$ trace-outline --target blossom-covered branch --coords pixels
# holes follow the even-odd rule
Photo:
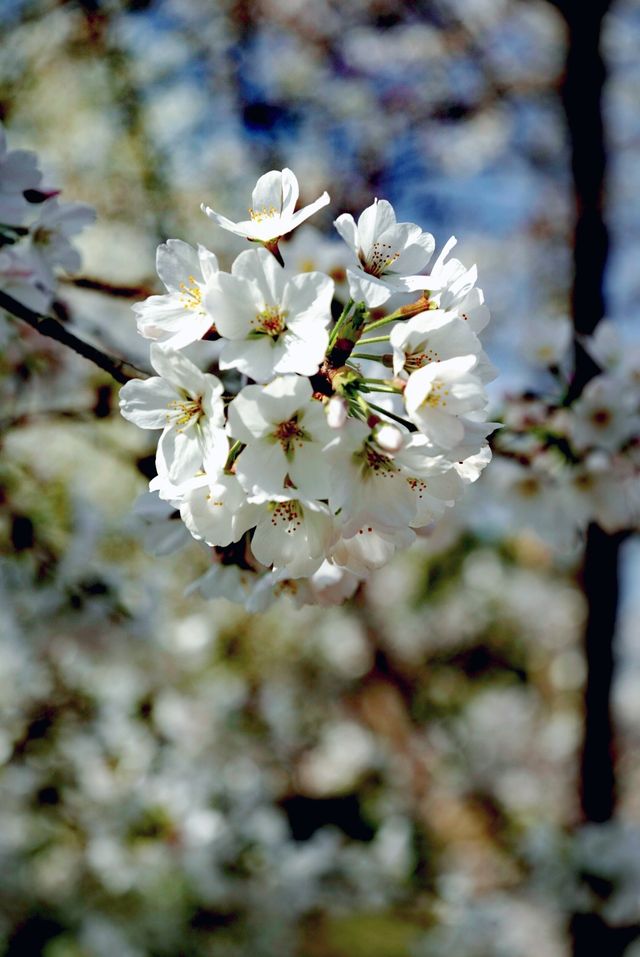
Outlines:
[[[152,491],[179,512],[191,535],[209,549],[212,567],[195,586],[208,597],[224,595],[259,611],[284,592],[300,602],[337,602],[353,594],[369,573],[415,540],[416,530],[435,523],[490,462],[486,385],[495,375],[478,338],[490,316],[476,283],[476,270],[448,256],[456,240],[450,240],[425,275],[436,242],[415,223],[398,223],[391,203],[375,200],[357,219],[342,214],[334,224],[347,244],[344,273],[349,297],[331,275],[314,269],[296,273],[287,268],[279,240],[330,200],[326,194],[297,213],[298,181],[289,169],[263,174],[254,188],[248,220],[233,221],[204,207],[216,224],[259,247],[242,251],[227,273],[210,250],[172,238],[157,249],[157,270],[166,291],[134,306],[139,333],[151,342],[151,361],[158,374],[144,382],[129,382],[121,391],[122,415],[142,428],[160,431]],[[218,376],[203,371],[180,351],[205,339],[216,342]],[[365,337],[363,355],[354,351],[365,330],[386,326],[389,335]],[[383,306],[389,310],[384,318],[371,317],[371,309]]]

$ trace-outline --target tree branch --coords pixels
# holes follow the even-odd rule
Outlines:
[[[154,294],[158,290],[154,290],[147,286],[142,284],[136,285],[115,285],[100,279],[89,277],[60,277],[60,282],[68,285],[72,285],[78,288],[94,291],[114,297],[128,299],[144,299]]]
[[[136,378],[148,378],[148,373],[123,360],[116,358],[85,342],[66,329],[60,321],[52,317],[42,315],[32,310],[3,291],[0,291],[0,307],[16,318],[20,319],[41,334],[55,340],[90,361],[113,377],[116,381],[122,384]]]

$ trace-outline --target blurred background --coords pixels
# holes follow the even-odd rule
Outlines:
[[[83,360],[0,315],[0,634],[0,949],[11,957],[569,957],[575,914],[594,915],[614,934],[611,954],[639,955],[640,911],[640,548],[631,537],[624,542],[614,695],[618,813],[607,823],[584,824],[579,782],[586,666],[581,644],[586,614],[580,549],[567,549],[558,528],[527,528],[527,515],[497,509],[491,467],[464,502],[341,608],[296,607],[285,599],[261,616],[221,599],[213,602],[184,590],[207,566],[195,542],[169,556],[130,509],[153,473],[153,440],[118,417],[116,385]],[[154,247],[169,236],[208,245],[227,269],[243,245],[201,215],[201,201],[236,219],[260,173],[289,165],[299,178],[305,203],[327,188],[333,203],[297,232],[284,255],[303,269],[317,263],[340,279],[344,254],[330,223],[340,211],[357,213],[377,196],[391,200],[399,216],[433,232],[439,248],[454,233],[462,261],[477,266],[493,319],[484,341],[501,375],[492,388],[496,409],[514,392],[549,386],[526,352],[537,319],[571,314],[574,201],[569,138],[560,92],[570,36],[563,15],[547,0],[72,0],[1,0],[0,114],[12,146],[38,150],[46,181],[97,207],[98,223],[82,235],[83,274],[59,286],[64,315],[78,335],[145,366],[148,347],[137,335],[130,304],[156,290]],[[608,73],[603,104],[608,168],[606,213],[611,245],[605,280],[606,314],[632,337],[640,295],[640,111],[640,5],[618,0],[603,18],[601,46]]]

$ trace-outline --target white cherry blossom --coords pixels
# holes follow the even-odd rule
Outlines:
[[[180,349],[204,337],[214,325],[214,319],[208,311],[203,300],[209,282],[219,270],[216,256],[200,244],[196,249],[181,240],[170,239],[158,247],[156,257],[157,272],[167,291],[164,295],[153,295],[132,307],[136,315],[138,332],[145,338],[157,341],[173,349]]]
[[[141,428],[162,430],[157,449],[156,464],[159,474],[175,485],[191,480],[206,459],[211,470],[223,468],[228,454],[228,441],[224,428],[223,385],[216,376],[203,373],[181,353],[164,350],[155,343],[151,347],[151,363],[159,375],[144,380],[134,379],[123,386],[120,392],[120,408],[123,416]]]
[[[485,303],[483,291],[477,287],[473,287],[469,291],[463,298],[456,301],[452,311],[468,324],[475,334],[479,336],[490,321],[490,313],[488,308]],[[440,297],[438,293],[434,298],[435,303]],[[446,306],[442,307],[447,311]]]
[[[134,504],[132,512],[134,518],[141,528],[142,532],[143,543],[145,550],[157,556],[167,555],[184,547],[191,539],[188,530],[181,520],[180,512],[170,503],[161,499],[157,491],[148,491],[141,494]]]
[[[249,611],[263,611],[269,604],[264,602],[263,595],[270,599],[285,597],[289,599],[299,608],[307,604],[315,604],[326,607],[337,605],[352,597],[363,579],[326,559],[317,571],[307,578],[292,578],[283,570],[264,575],[256,585],[246,605]]]
[[[540,316],[533,323],[527,324],[522,341],[521,350],[526,359],[535,366],[549,367],[559,365],[566,356],[572,340],[573,332],[572,322],[565,316]]]
[[[39,208],[39,216],[30,228],[28,255],[33,265],[37,280],[47,289],[55,288],[56,279],[54,269],[59,266],[71,273],[77,272],[81,265],[81,256],[70,241],[70,237],[75,235],[94,222],[96,217],[94,208],[84,203],[60,203],[55,197],[46,200]]]
[[[339,513],[341,524],[351,529],[363,526],[407,526],[411,521],[415,511],[414,501],[406,479],[406,474],[401,464],[395,460],[394,456],[381,448],[375,441],[370,428],[363,423],[351,418],[327,447],[327,456],[332,465],[333,479],[329,500],[333,513]]]
[[[246,386],[230,404],[228,411],[230,432],[233,438],[247,444],[235,462],[236,473],[241,484],[255,501],[288,493],[286,489],[295,490],[306,498],[326,498],[329,493],[331,478],[327,460],[322,450],[333,435],[328,425],[322,403],[312,398],[312,388],[308,379],[290,375],[277,378],[266,387]]]
[[[279,239],[289,233],[307,219],[330,202],[329,194],[325,191],[316,201],[295,212],[295,208],[299,195],[299,186],[297,178],[290,169],[286,168],[281,171],[272,170],[260,177],[257,182],[252,194],[252,204],[248,211],[250,219],[234,222],[202,203],[202,210],[221,227],[241,237],[261,243],[278,255],[277,244]]]
[[[328,553],[335,535],[330,513],[327,505],[306,499],[283,499],[270,501],[261,506],[261,516],[257,523],[251,543],[251,552],[262,565],[271,566],[292,578],[309,576],[319,569]]]
[[[221,369],[234,368],[258,382],[268,381],[273,375],[285,373],[314,374],[323,360],[328,341],[328,326],[331,320],[330,306],[333,293],[333,281],[317,272],[288,276],[265,250],[248,250],[238,256],[233,265],[231,274],[220,272],[212,279],[204,299],[205,307],[215,319],[216,328],[225,341],[220,356]]]
[[[236,554],[225,554],[223,549],[213,551],[211,567],[199,578],[191,583],[186,592],[187,596],[197,591],[206,600],[222,599],[242,605],[253,611],[264,610],[274,600],[273,591],[261,588],[261,600],[256,604],[254,597],[256,590],[267,576],[242,563],[238,563]]]
[[[477,280],[477,269],[475,265],[469,268],[465,267],[461,261],[455,258],[447,259],[449,252],[457,243],[456,237],[451,237],[445,245],[432,266],[428,278],[428,284],[425,288],[431,289],[430,300],[436,304],[438,308],[457,315],[465,313],[464,317],[468,318],[464,307],[468,302]]]
[[[384,447],[376,440],[380,429],[379,423],[372,428],[351,418],[346,425],[327,447],[326,452],[332,466],[332,484],[329,501],[333,511],[339,515],[342,535],[349,538],[360,528],[386,529],[414,525],[418,511],[421,492],[425,487],[425,477],[440,474],[451,467],[449,462],[429,449],[423,437],[396,430],[404,440],[393,450]]]
[[[363,301],[371,308],[383,305],[393,293],[408,292],[429,288],[425,276],[416,276],[427,264],[435,248],[433,236],[412,223],[398,223],[392,205],[385,200],[377,200],[360,215],[357,224],[351,214],[343,214],[336,219],[334,224],[340,235],[351,249],[357,261],[357,269],[348,268],[348,278],[351,297],[356,301]]]
[[[415,515],[411,522],[411,528],[421,528],[432,523],[441,517],[447,507],[452,507],[463,492],[464,483],[455,468],[449,467],[444,472],[436,471],[431,475],[414,476],[408,479],[409,487],[414,497],[416,508]]]
[[[335,564],[356,576],[367,577],[370,572],[387,564],[398,549],[408,547],[415,541],[415,534],[411,528],[394,527],[379,525],[375,527],[366,524],[350,530],[351,534],[343,536],[336,542],[331,551],[331,559]]]
[[[0,250],[0,289],[30,308],[41,313],[49,307],[52,297],[50,292],[37,285],[37,275],[32,263],[23,250],[9,246]]]
[[[4,128],[0,122],[0,224],[12,226],[19,226],[23,224],[28,213],[33,208],[22,195],[25,191],[38,188],[42,175],[39,169],[37,156],[34,152],[25,150],[8,150]]]
[[[593,379],[587,384],[578,400],[573,403],[569,423],[569,430],[572,442],[580,450],[595,448],[616,451],[628,440],[639,433],[640,419],[638,412],[638,397],[616,376],[604,374]]]
[[[257,507],[248,504],[246,495],[235,475],[217,473],[210,477],[205,475],[186,492],[180,507],[180,512],[182,519],[194,538],[204,540],[208,545],[224,547],[240,540],[246,531],[254,526],[257,515]]]
[[[598,325],[593,335],[589,337],[583,337],[581,341],[588,353],[603,370],[613,373],[620,378],[627,380],[630,386],[640,392],[640,346],[637,342],[625,341],[621,335],[616,323],[610,320],[602,320]]]
[[[490,318],[481,290],[476,288],[476,270],[448,257],[456,239],[450,240],[426,275],[435,241],[416,224],[398,223],[390,203],[376,200],[357,220],[343,214],[334,224],[354,257],[347,276],[352,302],[338,330],[348,347],[332,350],[328,329],[344,295],[336,294],[334,279],[344,285],[342,256],[334,243],[322,246],[311,228],[288,245],[299,273],[283,269],[277,241],[329,200],[326,195],[295,213],[299,185],[290,170],[268,172],[255,186],[250,220],[235,223],[206,208],[217,224],[266,248],[241,252],[228,273],[220,270],[214,254],[173,239],[159,247],[156,267],[167,292],[134,306],[140,334],[152,341],[151,360],[159,376],[130,382],[120,392],[123,415],[143,428],[161,430],[151,491],[159,496],[164,526],[174,522],[177,509],[182,527],[211,557],[211,568],[191,587],[207,597],[239,601],[250,611],[262,611],[282,594],[297,603],[333,604],[353,595],[361,581],[416,539],[416,531],[432,525],[480,475],[492,457],[486,438],[497,425],[486,421],[486,385],[495,375],[478,336]],[[355,319],[396,294],[424,293],[397,317],[389,339],[392,356],[377,348],[387,337],[369,339],[374,351],[357,352]],[[216,353],[226,384],[200,370],[177,350],[197,343],[211,332],[220,340]],[[625,461],[615,469],[628,478],[638,472],[626,446],[610,454]],[[612,501],[602,480],[589,477],[601,485],[599,503]],[[569,481],[555,475],[548,478],[556,492]],[[392,366],[392,378],[379,378],[379,365]],[[161,547],[173,545],[176,536],[162,532]],[[585,490],[582,501],[596,499]]]
[[[483,409],[486,404],[486,396],[481,380],[472,373],[477,364],[477,357],[472,354],[426,365],[410,374],[404,394],[406,409],[410,419],[432,442],[444,449],[451,449],[463,440],[465,429],[459,417],[467,413]]]
[[[485,383],[495,377],[495,373],[484,355],[480,341],[469,325],[460,318],[452,316],[441,310],[430,310],[418,314],[407,321],[396,324],[390,334],[390,341],[393,351],[393,368],[395,376],[407,376],[425,365],[465,355],[475,355],[479,358],[475,370]]]

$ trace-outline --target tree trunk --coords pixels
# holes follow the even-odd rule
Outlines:
[[[570,140],[576,211],[572,303],[574,326],[577,335],[590,335],[604,314],[603,282],[608,250],[608,236],[603,214],[606,162],[606,150],[602,111],[602,94],[605,77],[605,67],[600,50],[602,22],[609,6],[609,0],[558,0],[557,4],[568,24],[568,50],[562,94]],[[584,732],[580,768],[579,794],[583,821],[593,823],[603,823],[613,818],[616,800],[614,732],[611,713],[611,693],[614,670],[614,647],[619,591],[619,555],[623,535],[608,535],[593,523],[588,530],[581,580],[587,604],[587,617],[584,640],[587,675],[584,697]],[[632,928],[610,928],[598,914],[573,914],[570,925],[574,957],[590,957],[594,954],[610,957],[621,957],[635,933]],[[569,398],[575,399],[599,370],[580,345],[576,343],[574,375]]]

